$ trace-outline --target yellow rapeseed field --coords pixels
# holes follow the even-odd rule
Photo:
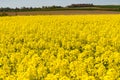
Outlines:
[[[118,14],[116,15],[64,15],[32,16],[16,16],[0,17],[0,80],[120,80],[120,15]]]

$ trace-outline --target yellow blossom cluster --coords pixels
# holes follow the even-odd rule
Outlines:
[[[14,16],[0,17],[0,80],[120,80],[120,15],[118,14],[116,15],[58,15],[49,15],[43,16],[45,15],[37,16]]]

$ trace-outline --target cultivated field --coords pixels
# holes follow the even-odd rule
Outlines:
[[[118,11],[103,11],[99,10],[101,11],[97,10],[62,10],[58,11],[34,11],[20,12],[4,12],[11,16],[18,15],[72,15],[85,14],[89,14],[87,15],[92,14],[120,14],[120,12]],[[3,13],[1,12],[0,12],[1,15]]]
[[[117,15],[107,15],[103,14],[105,15],[61,15],[29,16],[12,16],[0,17],[0,80],[120,80],[120,15],[116,14]]]

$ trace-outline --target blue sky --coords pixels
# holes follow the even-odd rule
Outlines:
[[[24,7],[22,6],[28,7],[32,7],[30,6],[35,7],[47,6],[56,5],[64,6],[74,3],[86,3],[101,4],[109,4],[107,5],[112,4],[116,5],[120,4],[120,0],[0,0],[0,7],[13,7],[11,8],[20,7]]]

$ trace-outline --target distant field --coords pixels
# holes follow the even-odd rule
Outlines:
[[[120,5],[96,5],[97,7],[104,8],[120,8]]]
[[[96,10],[98,11],[92,10],[94,11],[84,10],[80,11],[82,10],[63,10],[61,11],[37,11],[23,12],[6,12],[9,16],[20,15],[72,15],[85,14],[120,14],[120,12],[114,11],[102,11]],[[0,14],[2,14],[1,12]]]

